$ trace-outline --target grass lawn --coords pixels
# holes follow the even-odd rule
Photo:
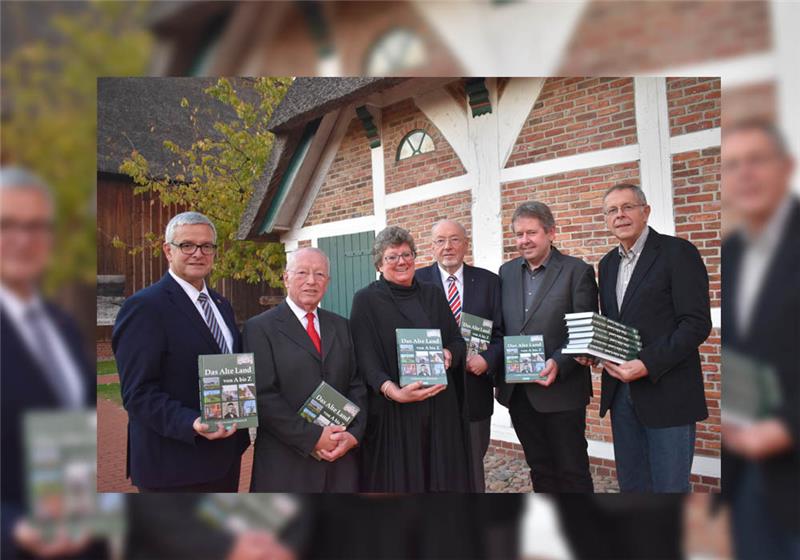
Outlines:
[[[97,398],[110,400],[119,406],[122,406],[122,403],[119,383],[111,383],[105,384],[97,385]]]
[[[114,359],[109,360],[105,360],[97,361],[97,375],[113,374],[117,373],[117,367]]]

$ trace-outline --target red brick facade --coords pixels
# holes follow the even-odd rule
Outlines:
[[[442,134],[414,104],[409,98],[384,109],[382,115],[383,120],[381,134],[384,151],[384,161],[386,194],[392,193],[437,181],[465,174],[465,170],[458,157]],[[397,155],[401,142],[408,133],[418,129],[423,130],[432,138],[436,150],[398,161]]]
[[[666,83],[671,136],[689,133],[712,128],[718,128],[721,123],[721,91],[719,78],[667,78]]]
[[[471,238],[471,192],[462,192],[443,197],[438,199],[405,206],[387,211],[387,225],[398,225],[407,229],[413,237],[416,243],[418,256],[416,262],[417,268],[429,265],[434,261],[433,257],[431,239],[431,227],[438,221],[442,219],[451,219],[460,222],[467,230]],[[465,258],[468,264],[472,264],[472,252],[470,247]]]
[[[612,2],[593,0],[585,11],[562,58],[563,62],[558,73],[564,75],[618,75],[689,64],[769,50],[771,42],[769,2],[757,1],[723,2],[697,2],[690,0],[667,2],[652,2],[641,0],[626,2]]]
[[[370,150],[362,124],[355,117],[351,122],[317,197],[305,222],[305,226],[337,221],[373,214],[372,191],[372,171]]]
[[[636,143],[636,132],[633,79],[627,78],[548,78],[518,138],[508,162],[509,167]]]

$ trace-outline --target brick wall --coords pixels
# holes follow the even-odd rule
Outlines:
[[[410,98],[385,108],[382,114],[383,123],[381,133],[384,150],[384,161],[386,194],[465,174],[465,170],[454,150],[440,132],[414,104]],[[424,130],[433,140],[435,147],[434,151],[410,157],[397,162],[397,153],[402,140],[410,132],[417,129]]]
[[[457,193],[433,200],[405,206],[387,211],[387,225],[398,225],[408,230],[414,238],[417,248],[418,256],[416,262],[417,268],[431,264],[434,260],[432,252],[431,235],[431,229],[434,223],[445,218],[458,221],[466,228],[469,236],[471,236],[471,192]],[[473,264],[471,245],[464,260],[469,264]]]
[[[771,43],[769,3],[760,1],[720,2],[696,2],[692,0],[665,2],[632,1],[628,2],[612,2],[594,0],[586,8],[565,51],[558,75],[616,75],[682,65],[769,50]]]
[[[343,220],[373,214],[372,191],[372,174],[370,148],[361,123],[358,119],[354,118],[350,124],[324,182],[304,224],[306,226]]]
[[[675,136],[706,129],[719,127],[721,123],[721,91],[719,78],[667,78],[666,82],[669,118],[670,122],[670,135]]]
[[[628,78],[548,78],[523,128],[510,156],[507,167],[573,155],[580,153],[632,144],[636,144],[636,134],[633,79]]]

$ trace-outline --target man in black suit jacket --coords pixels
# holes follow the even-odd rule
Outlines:
[[[358,373],[348,320],[319,308],[329,282],[329,264],[327,256],[317,248],[303,248],[291,254],[284,275],[287,297],[280,305],[247,321],[244,330],[245,348],[255,354],[257,400],[259,417],[251,484],[251,492],[358,492],[358,460],[354,449],[362,438],[366,420],[366,389]],[[323,380],[362,409],[347,428],[335,425],[321,426],[307,421],[298,414],[302,406]]]
[[[201,423],[198,382],[198,355],[239,352],[241,343],[231,304],[215,291],[207,288],[205,278],[211,271],[216,250],[216,230],[208,218],[196,212],[185,212],[172,218],[166,228],[164,252],[169,262],[169,270],[157,283],[136,293],[125,301],[117,317],[112,337],[112,344],[119,371],[123,404],[129,414],[127,474],[140,491],[176,492],[237,492],[242,452],[250,445],[247,430],[237,431],[235,425],[227,430],[220,421],[216,428]]]
[[[25,169],[6,166],[0,170],[0,332],[0,416],[0,423],[3,452],[0,473],[0,493],[2,497],[2,543],[0,554],[2,558],[31,557],[104,557],[108,553],[103,543],[86,539],[75,541],[66,537],[47,543],[25,518],[30,508],[25,496],[26,474],[24,466],[23,417],[27,411],[92,408],[95,402],[95,371],[86,354],[84,345],[75,322],[56,306],[42,298],[38,285],[52,256],[54,208],[50,189],[42,180]]]
[[[641,338],[642,348],[637,359],[618,364],[604,361],[600,416],[611,410],[617,475],[622,492],[688,492],[695,437],[695,423],[708,417],[698,348],[708,337],[711,327],[707,271],[698,251],[688,240],[660,234],[647,226],[650,208],[640,187],[621,183],[610,188],[604,196],[604,212],[609,229],[621,243],[605,255],[599,265],[600,304],[603,315],[637,329]]]
[[[800,413],[798,409],[800,379],[797,352],[800,329],[800,200],[789,191],[794,164],[780,133],[773,125],[757,121],[736,123],[725,130],[722,151],[723,189],[731,211],[742,219],[741,227],[724,241],[722,248],[722,333],[723,353],[734,351],[776,372],[782,402],[765,417],[743,427],[727,423],[724,408],[722,431],[723,455],[723,497],[733,503],[732,523],[735,554],[740,558],[790,558],[800,549]],[[731,388],[723,376],[723,400]]]
[[[501,266],[503,322],[506,335],[543,335],[546,361],[541,380],[522,384],[508,384],[503,380],[498,381],[498,401],[509,408],[513,425],[523,447],[535,492],[593,492],[593,485],[590,473],[585,432],[585,411],[592,393],[589,367],[576,362],[560,352],[567,343],[566,313],[597,311],[597,289],[593,268],[578,258],[565,255],[552,246],[555,235],[555,222],[550,209],[541,202],[529,202],[518,207],[512,218],[512,226],[520,256]]]
[[[441,289],[446,296],[453,290],[451,306],[459,319],[461,313],[467,313],[493,321],[490,344],[486,350],[469,357],[466,364],[466,389],[469,410],[473,471],[478,491],[485,492],[485,481],[483,459],[489,447],[493,406],[493,380],[496,373],[502,375],[503,361],[503,341],[501,297],[499,277],[490,271],[465,264],[464,259],[469,243],[466,230],[460,223],[444,219],[432,227],[432,246],[436,263],[416,271],[415,276],[418,281],[432,283]]]

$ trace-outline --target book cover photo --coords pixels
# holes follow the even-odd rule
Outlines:
[[[219,421],[227,428],[236,423],[238,429],[258,427],[254,358],[252,353],[228,354],[199,355],[198,360],[200,391],[201,421],[210,426],[210,431],[215,431]]]
[[[544,378],[541,374],[545,366],[545,352],[543,335],[522,335],[518,336],[504,336],[505,376],[506,383],[528,383]]]
[[[441,333],[439,329],[396,329],[397,352],[399,365],[401,387],[417,382],[421,382],[426,386],[441,384],[446,385],[447,381]]]

